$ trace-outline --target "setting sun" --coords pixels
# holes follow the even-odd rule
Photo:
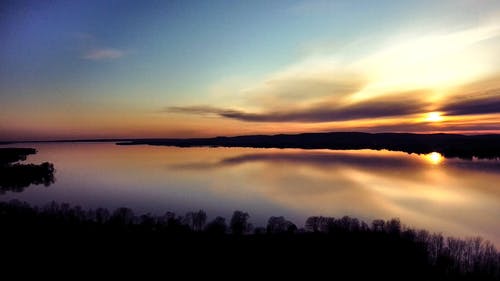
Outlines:
[[[443,120],[443,118],[440,112],[429,112],[431,113],[427,113],[425,121],[430,122],[439,122]]]

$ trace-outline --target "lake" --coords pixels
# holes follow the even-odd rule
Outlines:
[[[170,210],[181,215],[188,211],[204,209],[210,218],[221,215],[229,219],[234,210],[243,210],[250,214],[250,221],[257,226],[264,226],[269,216],[283,216],[302,227],[307,216],[318,215],[339,217],[347,215],[370,222],[374,219],[399,217],[404,224],[456,236],[482,236],[500,246],[500,160],[465,160],[444,158],[438,153],[419,155],[400,152],[365,150],[321,150],[230,148],[184,148],[140,145],[132,146],[119,146],[112,143],[26,143],[1,147],[34,147],[39,152],[27,158],[28,163],[52,162],[56,169],[56,182],[48,187],[41,185],[31,186],[19,193],[7,192],[0,196],[0,200],[20,199],[39,206],[51,201],[66,202],[88,208],[105,207],[111,209],[118,207],[130,207],[138,214],[149,212],[160,215]]]

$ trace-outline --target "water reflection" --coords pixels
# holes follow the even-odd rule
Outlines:
[[[23,192],[25,188],[31,185],[38,185],[42,184],[47,187],[55,181],[54,175],[55,171],[53,164],[46,162],[40,164],[24,163],[19,163],[17,162],[26,160],[28,156],[36,153],[36,150],[31,148],[0,148],[0,194],[3,194],[7,192]]]
[[[16,165],[9,167],[0,167],[0,173],[2,176],[0,179],[0,194],[3,194],[7,192],[24,192],[29,186],[38,185],[49,186],[55,182],[54,174],[55,170],[52,164],[48,163],[43,163],[39,165],[34,164]]]
[[[496,226],[496,216],[500,214],[500,190],[491,186],[489,182],[500,180],[499,161],[467,161],[456,159],[445,159],[438,153],[420,155],[383,151],[327,151],[275,150],[259,150],[252,153],[245,153],[212,161],[199,161],[170,165],[167,169],[182,170],[194,173],[203,171],[217,174],[214,170],[255,171],[254,175],[244,178],[252,187],[250,192],[259,194],[278,205],[287,206],[302,213],[327,214],[339,215],[344,214],[366,218],[399,216],[413,224],[452,234],[475,235],[489,233],[489,238],[500,242],[500,228]]]
[[[429,162],[430,163],[434,165],[440,164],[444,159],[444,158],[440,153],[436,152],[434,152],[427,154],[423,155]]]
[[[270,162],[277,164],[296,164],[317,166],[315,168],[323,168],[338,165],[352,165],[362,167],[367,167],[381,169],[388,169],[398,167],[414,167],[418,164],[417,162],[407,161],[407,159],[394,157],[384,154],[384,152],[374,153],[370,150],[350,151],[321,151],[317,150],[313,151],[305,151],[292,149],[282,150],[267,149],[265,150],[259,150],[234,156],[218,159],[215,161],[204,161],[196,160],[192,162],[186,162],[169,166],[168,169],[205,169],[220,168],[245,164],[249,163]]]
[[[481,235],[500,244],[500,227],[497,222],[500,212],[500,189],[490,183],[500,182],[500,162],[491,160],[468,161],[456,159],[445,159],[439,154],[420,155],[397,152],[365,150],[347,151],[285,149],[221,148],[184,148],[141,146],[116,146],[112,144],[36,144],[39,154],[30,157],[30,161],[49,161],[58,167],[58,181],[49,190],[27,189],[23,194],[3,194],[2,199],[18,198],[36,204],[43,204],[52,200],[81,205],[86,208],[106,207],[110,209],[123,206],[131,207],[139,213],[151,212],[161,214],[168,210],[181,213],[195,209],[205,209],[209,216],[228,216],[236,209],[244,210],[252,215],[251,220],[255,225],[264,225],[270,215],[282,215],[301,225],[307,217],[313,215],[340,216],[348,215],[369,221],[375,218],[399,217],[410,225],[454,235]]]

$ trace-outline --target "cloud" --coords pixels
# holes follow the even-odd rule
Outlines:
[[[119,49],[110,47],[106,47],[106,45],[99,42],[100,40],[94,35],[89,33],[81,32],[76,32],[71,35],[76,41],[79,47],[80,57],[84,59],[96,61],[105,60],[111,60],[120,58],[126,55],[126,51]]]
[[[496,55],[497,48],[492,42],[500,38],[500,23],[489,23],[451,31],[441,30],[431,31],[425,34],[419,33],[400,34],[387,39],[382,43],[370,45],[362,41],[348,47],[334,49],[329,53],[313,54],[268,75],[259,81],[255,81],[249,85],[241,85],[240,89],[235,89],[234,85],[229,85],[230,91],[226,91],[226,100],[230,100],[233,106],[255,111],[284,109],[299,104],[307,106],[333,98],[354,101],[360,101],[384,96],[393,92],[413,91],[420,89],[428,89],[435,92],[420,97],[428,101],[436,100],[464,84],[471,83],[492,74],[497,71],[496,65],[500,62]],[[360,49],[354,54],[345,51],[351,48]]]
[[[221,117],[226,122],[242,121],[253,122],[252,127],[255,132],[287,132],[336,130],[347,131],[358,130],[376,132],[384,131],[413,132],[441,132],[498,131],[500,127],[487,120],[487,114],[500,113],[500,92],[479,95],[487,89],[498,89],[497,65],[500,61],[496,55],[495,43],[500,37],[500,23],[492,22],[453,30],[437,29],[424,33],[397,34],[378,44],[355,45],[356,53],[347,53],[340,47],[329,53],[316,53],[264,76],[239,83],[223,83],[216,88],[221,94],[205,102],[208,106],[182,106],[170,107],[163,111],[176,114],[190,114],[204,117]],[[441,110],[446,117],[443,122],[431,123],[425,121],[425,113]],[[495,75],[490,82],[482,80]],[[456,115],[471,115],[462,119]],[[477,117],[472,114],[484,114]],[[296,124],[278,124],[288,122]]]
[[[232,110],[227,110],[211,106],[184,106],[186,107],[180,106],[171,106],[173,107],[169,107],[164,111],[173,113],[190,114],[202,115],[217,114],[221,115],[225,113],[225,112],[229,112]]]
[[[94,49],[90,50],[84,54],[83,58],[90,60],[96,60],[94,61],[103,60],[108,60],[117,59],[123,57],[126,53],[122,50],[111,48],[97,48],[99,49]]]
[[[399,95],[391,98],[364,101],[353,104],[345,104],[328,102],[320,103],[310,107],[304,108],[295,108],[279,111],[271,111],[260,113],[252,113],[234,109],[226,109],[209,106],[201,106],[171,107],[167,108],[167,112],[178,113],[204,115],[211,114],[242,121],[259,122],[322,122],[341,121],[370,118],[398,116],[402,116],[421,112],[428,104],[407,95]]]
[[[472,95],[468,98],[460,98],[460,100],[449,104],[444,106],[441,110],[445,112],[448,115],[470,115],[481,114],[500,113],[500,89],[496,89],[491,91],[486,95]]]
[[[367,86],[367,78],[360,70],[351,68],[349,63],[333,57],[322,57],[310,58],[289,66],[279,71],[270,74],[260,81],[251,85],[247,85],[236,91],[236,96],[234,90],[228,96],[233,102],[235,97],[243,98],[244,108],[252,107],[264,109],[265,108],[270,108],[274,109],[281,108],[285,109],[299,103],[303,106],[311,105],[318,102],[322,102],[333,98],[337,99],[347,97]]]
[[[496,55],[494,41],[500,39],[500,23],[485,24],[448,32],[439,31],[426,34],[399,36],[387,43],[386,46],[375,52],[354,62],[352,67],[365,70],[365,75],[371,79],[364,88],[353,95],[352,99],[364,99],[382,96],[389,90],[397,90],[401,91],[419,88],[433,89],[437,93],[446,94],[450,89],[482,79],[497,71],[496,65],[499,61]]]

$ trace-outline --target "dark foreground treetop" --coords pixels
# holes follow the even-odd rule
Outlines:
[[[399,219],[383,220],[374,220],[371,224],[346,216],[339,218],[316,216],[308,218],[303,227],[298,228],[295,224],[280,216],[270,217],[266,227],[253,227],[249,222],[249,213],[236,210],[227,224],[224,217],[217,217],[207,223],[207,215],[203,210],[188,212],[184,217],[168,212],[161,216],[146,214],[137,217],[131,209],[121,208],[111,211],[101,208],[90,210],[53,202],[43,207],[32,207],[21,201],[12,201],[8,203],[0,202],[0,235],[3,239],[1,260],[6,259],[1,265],[8,270],[12,264],[39,263],[45,261],[60,268],[61,262],[84,266],[80,270],[86,271],[97,266],[119,262],[119,272],[128,272],[147,260],[147,270],[158,269],[174,280],[184,280],[175,277],[196,272],[204,273],[204,280],[212,280],[211,275],[220,279],[222,272],[233,270],[238,272],[237,276],[230,275],[230,280],[238,280],[242,277],[279,275],[277,280],[290,279],[296,280],[297,274],[305,276],[304,280],[314,280],[323,275],[328,280],[500,280],[500,255],[491,243],[480,238],[459,239],[403,226]],[[189,267],[187,271],[179,269],[185,266]]]

